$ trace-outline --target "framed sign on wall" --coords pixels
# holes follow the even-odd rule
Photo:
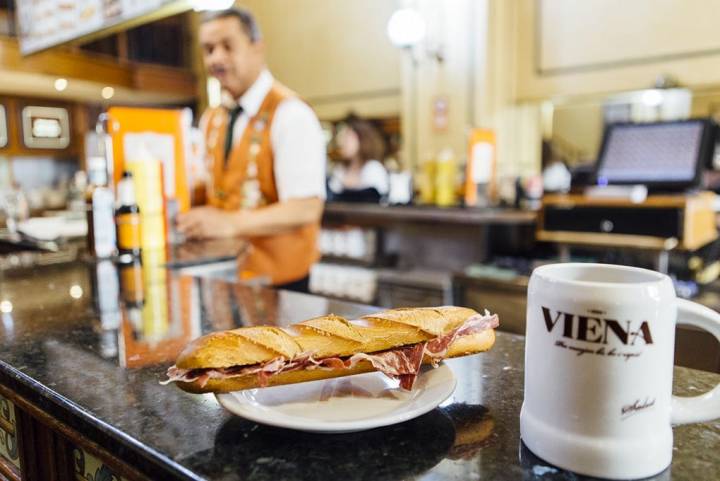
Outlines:
[[[0,148],[6,147],[8,143],[8,131],[7,118],[6,111],[4,105],[0,105]]]
[[[27,106],[22,109],[22,124],[24,145],[29,148],[36,149],[64,149],[68,147],[70,143],[70,134],[69,115],[67,109],[56,107]]]

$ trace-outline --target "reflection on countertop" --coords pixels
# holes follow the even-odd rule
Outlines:
[[[216,479],[220,480],[333,479],[571,479],[569,474],[520,457],[519,411],[522,400],[524,338],[499,332],[495,346],[488,353],[447,361],[458,380],[457,390],[442,407],[407,423],[359,433],[329,435],[304,433],[261,426],[229,415],[211,395],[194,395],[158,383],[181,348],[192,338],[211,331],[258,324],[286,325],[299,320],[333,312],[353,319],[375,308],[302,294],[185,275],[162,267],[163,257],[148,257],[136,265],[119,266],[78,262],[57,266],[34,267],[22,275],[4,276],[0,289],[4,301],[0,331],[0,384],[112,453],[116,453],[150,479]],[[671,473],[674,480],[698,480],[720,466],[720,421],[675,428],[675,458]],[[676,367],[677,393],[696,394],[719,382],[720,376]]]
[[[495,224],[524,225],[534,225],[537,215],[535,211],[510,208],[465,207],[440,207],[429,205],[400,205],[394,206],[366,203],[336,202],[329,202],[325,204],[324,215],[324,221],[356,223],[362,225],[376,225],[404,223],[428,223],[436,225],[441,224],[482,225]]]

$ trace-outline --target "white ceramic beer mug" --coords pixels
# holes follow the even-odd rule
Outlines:
[[[672,396],[672,386],[675,328],[676,324],[689,324],[711,332],[720,340],[720,314],[699,304],[676,298],[672,282],[668,276],[649,270],[623,266],[567,263],[542,266],[533,271],[528,289],[525,365],[525,396],[520,416],[521,438],[535,455],[556,466],[582,474],[615,479],[629,479],[651,476],[663,471],[671,463],[673,438],[671,425],[705,421],[720,418],[720,386],[702,396],[686,398]]]

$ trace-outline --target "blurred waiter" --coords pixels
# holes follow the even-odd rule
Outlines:
[[[211,180],[208,190],[207,205],[194,208],[178,218],[178,229],[190,238],[245,237],[251,239],[252,249],[240,269],[258,275],[268,275],[276,287],[307,292],[309,269],[318,257],[317,240],[325,193],[325,145],[320,124],[312,109],[293,92],[274,79],[266,66],[263,42],[259,28],[252,14],[244,9],[231,9],[206,15],[201,25],[199,35],[205,65],[209,74],[218,79],[225,93],[224,106],[207,110],[201,120],[211,165]]]

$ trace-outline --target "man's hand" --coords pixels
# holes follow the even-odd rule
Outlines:
[[[227,211],[209,206],[194,208],[183,214],[179,214],[177,220],[177,229],[190,239],[228,238],[238,236],[237,230],[238,218],[240,211]]]
[[[274,235],[296,229],[308,224],[319,223],[322,216],[324,202],[317,198],[305,198],[303,199],[292,199],[251,210],[242,210],[228,211],[208,206],[198,207],[178,216],[177,229],[191,239],[198,239],[263,236]]]

